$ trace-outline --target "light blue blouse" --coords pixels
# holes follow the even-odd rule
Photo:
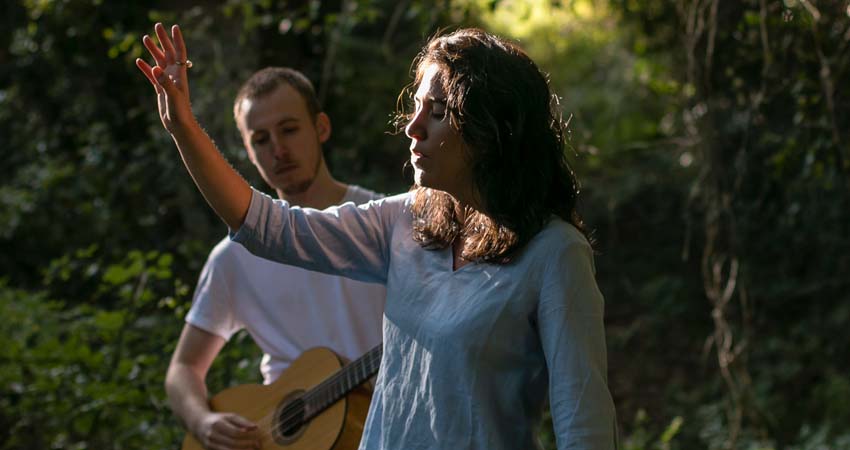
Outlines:
[[[466,449],[507,450],[539,448],[536,434],[548,392],[558,449],[614,449],[617,445],[615,410],[607,385],[605,340],[603,322],[603,300],[595,281],[591,247],[579,231],[561,219],[553,219],[509,265],[470,263],[453,272],[451,249],[425,250],[413,241],[409,193],[358,206],[348,203],[322,211],[296,207],[254,191],[246,221],[232,237],[258,256],[327,273],[387,284],[387,297],[383,328],[384,353],[360,448],[371,450]]]

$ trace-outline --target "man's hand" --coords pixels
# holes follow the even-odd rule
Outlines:
[[[194,433],[196,437],[207,450],[248,450],[261,448],[261,433],[257,425],[238,415],[230,413],[210,413],[199,422]]]
[[[194,121],[194,116],[191,110],[187,74],[188,62],[188,55],[181,31],[178,25],[172,26],[170,38],[165,28],[161,23],[156,23],[155,32],[160,43],[160,47],[156,45],[151,37],[146,34],[143,38],[143,43],[156,63],[153,67],[140,58],[136,60],[136,65],[152,84],[157,94],[159,114],[164,127],[173,135],[183,126]]]
[[[205,382],[206,375],[214,360],[225,344],[224,338],[187,323],[184,327],[168,368],[165,380],[165,387],[169,402],[174,412],[188,430],[203,447],[209,450],[234,449],[259,449],[263,435],[258,426],[245,418],[231,413],[218,413],[210,410]]]

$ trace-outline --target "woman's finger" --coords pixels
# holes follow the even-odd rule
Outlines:
[[[158,85],[162,88],[169,97],[174,98],[179,94],[178,89],[175,84],[172,77],[164,72],[159,66],[152,68],[151,72]]]
[[[166,65],[174,64],[175,60],[175,51],[170,38],[161,22],[155,25],[155,31],[162,47],[165,58]]]
[[[154,59],[156,63],[159,67],[165,68],[166,64],[165,56],[164,54],[155,43],[151,37],[147,35],[144,35],[142,41],[143,39],[143,44],[148,50],[151,55]]]
[[[172,34],[174,45],[175,52],[175,56],[177,61],[185,62],[188,58],[187,50],[185,44],[181,31],[178,25],[172,25]]]
[[[162,91],[160,87],[153,75],[151,66],[146,62],[140,58],[137,58],[135,62],[137,66],[150,82],[153,86],[158,94]]]

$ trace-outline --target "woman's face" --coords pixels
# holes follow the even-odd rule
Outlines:
[[[473,184],[471,167],[466,155],[468,150],[460,134],[450,125],[446,105],[446,96],[439,73],[439,67],[433,63],[424,68],[422,79],[414,96],[415,104],[415,113],[405,129],[406,135],[411,139],[410,150],[410,161],[415,170],[414,175],[417,185],[447,192],[461,203],[473,204]]]

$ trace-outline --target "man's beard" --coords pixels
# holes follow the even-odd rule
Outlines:
[[[306,180],[283,187],[282,190],[287,196],[298,195],[304,193],[311,187],[317,177],[319,171],[323,160],[323,153],[320,147],[319,152],[319,157],[312,173]]]

